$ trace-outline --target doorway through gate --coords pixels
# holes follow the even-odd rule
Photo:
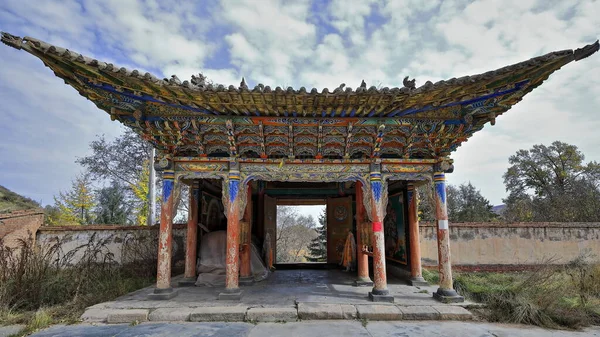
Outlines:
[[[336,265],[341,263],[345,243],[349,233],[354,231],[354,202],[351,191],[352,183],[310,183],[270,182],[266,184],[263,202],[263,225],[265,235],[269,234],[276,264],[285,264],[312,263],[317,262]],[[308,219],[308,215],[312,215],[313,220]],[[323,218],[319,221],[321,214]],[[312,208],[309,212],[308,207]]]

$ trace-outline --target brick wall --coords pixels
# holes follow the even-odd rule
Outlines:
[[[40,227],[36,236],[38,245],[42,247],[48,247],[60,242],[61,248],[58,253],[60,258],[69,252],[74,252],[69,259],[69,263],[75,263],[81,259],[87,246],[102,245],[102,254],[111,253],[115,262],[120,263],[135,262],[132,260],[139,259],[156,258],[159,226],[132,226],[110,225],[87,225],[83,226],[48,226]],[[173,258],[174,262],[183,260],[185,257],[184,253],[186,236],[186,225],[173,225]]]
[[[518,266],[531,265],[550,260],[552,264],[563,264],[572,260],[582,253],[587,251],[595,255],[595,260],[600,262],[600,223],[514,223],[510,224],[496,223],[450,223],[451,262],[460,269],[460,266],[477,266],[484,269],[488,266],[493,269],[511,269]],[[437,228],[432,223],[420,223],[422,261],[424,266],[437,265]]]
[[[35,238],[35,234],[40,226],[43,224],[44,216],[43,210],[39,209],[34,210],[18,211],[0,214],[0,237],[3,241],[5,246],[13,248],[17,246],[19,239],[24,239],[28,238],[31,232],[32,237]]]

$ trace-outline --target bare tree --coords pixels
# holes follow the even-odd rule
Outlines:
[[[305,257],[308,253],[308,246],[313,239],[318,235],[315,229],[316,223],[312,216],[305,216],[298,213],[297,207],[291,206],[277,206],[277,235],[276,239],[277,245],[277,262],[301,262],[305,261]]]

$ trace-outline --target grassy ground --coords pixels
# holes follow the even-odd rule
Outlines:
[[[71,324],[77,322],[87,306],[107,301],[152,284],[154,279],[156,265],[154,261],[137,260],[134,264],[127,266],[117,264],[103,242],[92,238],[89,243],[78,248],[77,255],[82,258],[72,263],[75,251],[62,253],[60,242],[51,247],[42,248],[36,247],[28,240],[23,240],[20,248],[11,250],[0,243],[0,325],[24,324],[26,328],[16,336],[23,336],[56,323]]]
[[[576,329],[592,325],[600,325],[600,265],[587,263],[586,258],[582,257],[565,266],[553,267],[541,265],[533,271],[502,273],[481,272],[465,273],[457,273],[454,277],[454,286],[456,290],[468,299],[485,304],[484,308],[476,311],[485,319],[492,322],[517,323],[533,325],[550,328],[565,328]],[[436,283],[438,279],[437,272],[429,271],[424,271],[424,276],[429,282]]]

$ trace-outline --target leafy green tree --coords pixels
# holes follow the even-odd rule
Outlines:
[[[116,181],[112,181],[110,186],[102,188],[97,192],[96,219],[95,222],[99,224],[126,224],[128,221],[127,217],[130,210],[127,206],[124,187]]]
[[[56,225],[90,224],[93,220],[93,214],[90,212],[95,205],[90,176],[87,174],[79,174],[72,183],[71,191],[63,192],[59,192],[59,195],[54,197],[55,203],[55,210],[57,210],[53,216],[48,218],[49,224]]]
[[[585,163],[585,156],[576,146],[555,140],[550,146],[542,145],[534,145],[530,150],[520,150],[514,155],[509,158],[510,166],[504,176],[504,182],[509,195],[504,201],[507,206],[504,212],[505,218],[509,221],[558,221],[562,222],[573,221],[598,221],[600,217],[600,164],[594,161]]]
[[[327,211],[323,210],[318,219],[319,225],[315,229],[318,236],[312,240],[308,246],[309,254],[305,256],[306,260],[312,262],[327,262],[327,229],[326,212]]]
[[[496,218],[496,214],[492,210],[492,206],[486,198],[481,194],[480,190],[476,189],[469,181],[458,186],[450,185],[447,186],[447,201],[448,217],[451,222],[488,222],[493,220]]]

